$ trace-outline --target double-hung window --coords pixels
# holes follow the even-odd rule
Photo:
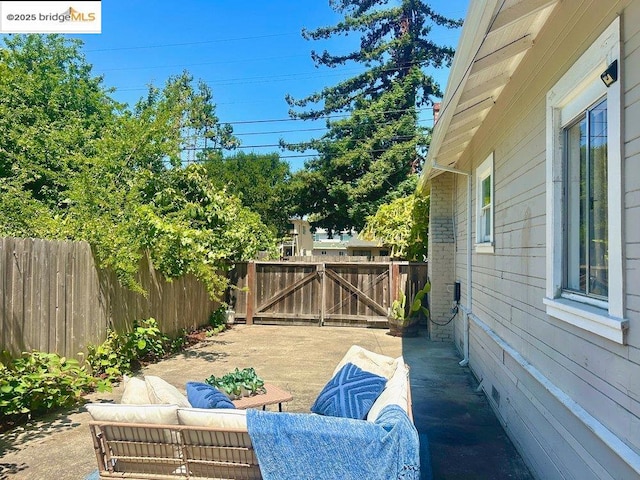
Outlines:
[[[545,305],[548,315],[616,342],[623,343],[628,322],[624,320],[622,254],[622,183],[621,80],[615,81],[607,86],[600,77],[608,69],[618,70],[620,66],[620,19],[616,19],[570,68],[547,94],[547,273]]]
[[[494,218],[494,200],[493,173],[494,169],[493,165],[494,161],[492,152],[487,159],[476,169],[476,189],[477,193],[476,197],[477,207],[476,236],[476,252],[481,253],[493,253],[494,249],[493,242]]]

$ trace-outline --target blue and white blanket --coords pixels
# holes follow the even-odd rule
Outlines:
[[[248,430],[259,462],[262,475],[265,480],[343,479],[347,480],[378,479],[382,480],[401,479],[420,479],[419,440],[417,431],[405,412],[396,405],[389,405],[383,409],[375,423],[359,420],[310,414],[282,413],[248,409],[247,416]]]

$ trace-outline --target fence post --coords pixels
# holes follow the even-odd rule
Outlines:
[[[390,270],[390,281],[391,285],[389,306],[398,297],[399,289],[399,284],[400,270],[399,265],[395,262],[391,262],[389,266]]]
[[[248,289],[246,297],[246,325],[253,325],[253,318],[255,306],[256,275],[256,265],[254,261],[249,261],[247,265],[247,285]]]
[[[325,263],[321,263],[316,266],[318,274],[320,278],[321,295],[320,304],[320,317],[319,326],[323,326],[324,324],[326,312],[326,277],[325,273],[326,265]]]

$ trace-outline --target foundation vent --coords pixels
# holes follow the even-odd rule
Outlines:
[[[498,407],[500,404],[500,395],[497,389],[492,384],[491,396],[492,398],[495,402]]]

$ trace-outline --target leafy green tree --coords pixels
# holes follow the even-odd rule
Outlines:
[[[154,266],[168,278],[176,278],[189,272],[205,283],[213,297],[220,296],[226,287],[225,271],[232,262],[255,258],[259,250],[275,254],[275,240],[256,214],[243,207],[239,199],[216,187],[211,181],[202,165],[192,164],[183,167],[184,129],[208,141],[213,151],[231,139],[229,130],[208,139],[207,134],[215,121],[205,115],[198,124],[190,119],[194,101],[203,98],[192,86],[191,79],[183,74],[169,80],[164,90],[151,89],[149,95],[138,103],[134,111],[122,117],[116,128],[106,132],[96,145],[97,155],[85,159],[85,168],[70,191],[71,202],[67,224],[69,236],[89,240],[96,248],[100,264],[116,271],[122,283],[137,291],[142,291],[134,279],[143,251],[149,251]]]
[[[290,214],[289,182],[291,176],[289,164],[279,158],[278,153],[263,154],[238,152],[231,156],[226,157],[216,154],[209,154],[204,163],[211,180],[215,185],[240,198],[244,206],[259,214],[262,220],[275,234],[284,234],[287,228]]]
[[[163,88],[151,87],[147,95],[131,109],[118,105],[101,85],[101,79],[93,76],[80,51],[81,43],[56,36],[29,35],[9,38],[0,53],[0,155],[0,235],[86,240],[92,245],[100,265],[114,270],[123,285],[143,292],[135,277],[143,254],[148,251],[156,268],[169,279],[191,272],[205,283],[213,297],[220,297],[226,287],[225,270],[231,262],[254,258],[258,251],[276,252],[274,239],[257,214],[242,206],[240,200],[213,185],[201,165],[184,165],[190,151],[210,155],[237,144],[230,126],[218,123],[210,90],[202,83],[195,84],[187,72],[170,79]]]
[[[219,154],[224,149],[233,149],[240,143],[233,135],[232,127],[228,124],[220,124],[215,112],[215,106],[211,89],[205,82],[199,81],[195,84],[192,76],[186,71],[179,75],[170,77],[163,89],[154,86],[150,87],[147,96],[137,103],[134,110],[135,115],[142,120],[155,123],[164,128],[170,126],[165,122],[170,122],[171,129],[164,130],[165,139],[173,142],[174,150],[169,153],[168,158],[171,165],[177,166],[199,160],[214,152]]]
[[[429,199],[416,194],[412,194],[380,206],[375,214],[367,218],[367,223],[361,235],[364,239],[376,241],[391,248],[391,257],[422,261],[427,256],[427,245],[429,206]]]
[[[294,176],[293,182],[298,214],[309,214],[316,225],[332,229],[362,228],[368,216],[374,214],[379,205],[410,193],[414,181],[409,178],[421,168],[419,150],[428,147],[429,131],[418,127],[418,109],[432,103],[434,98],[442,96],[439,86],[425,70],[449,65],[454,53],[452,48],[437,45],[427,37],[433,25],[456,29],[462,22],[438,15],[428,4],[418,0],[401,0],[397,6],[388,6],[386,0],[331,0],[330,5],[335,11],[344,15],[344,20],[333,26],[303,32],[304,38],[316,40],[354,33],[360,35],[359,49],[346,54],[336,55],[311,51],[316,66],[334,67],[354,62],[365,66],[360,74],[299,100],[287,97],[292,117],[306,119],[318,119],[334,113],[351,112],[348,118],[326,121],[329,131],[321,138],[302,144],[284,145],[297,150],[316,149],[319,153],[318,159],[307,162],[305,169]]]
[[[54,35],[17,35],[4,38],[5,47],[0,50],[0,149],[0,192],[24,203],[28,211],[38,211],[42,208],[64,209],[67,201],[66,194],[70,181],[82,167],[78,154],[91,155],[101,132],[115,121],[115,114],[121,107],[109,97],[100,77],[93,76],[89,65],[80,51],[81,42]]]

